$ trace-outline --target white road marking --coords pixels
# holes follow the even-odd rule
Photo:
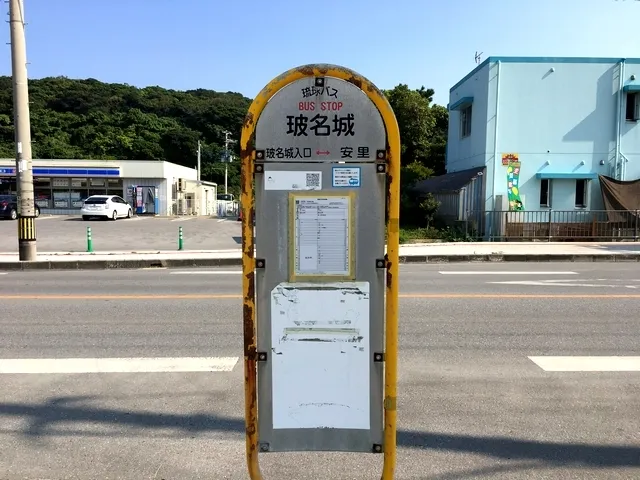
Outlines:
[[[450,271],[439,271],[440,274],[445,275],[576,275],[576,272],[566,271],[497,271],[458,271],[452,270]]]
[[[604,284],[578,283],[569,283],[569,280],[542,280],[538,281],[530,280],[523,280],[521,281],[508,281],[486,282],[489,284],[521,285],[536,286],[544,286],[567,287],[597,287],[614,288],[623,286],[624,285]],[[628,286],[628,288],[637,288],[633,286]]]
[[[189,217],[180,217],[170,220],[173,222],[178,222],[192,220],[196,218],[192,216]]]
[[[543,371],[564,372],[640,372],[640,356],[529,356],[528,358],[539,366]]]
[[[236,271],[220,270],[215,270],[211,271],[173,271],[169,274],[176,275],[237,275],[242,274],[241,270]]]
[[[7,275],[7,272],[0,272],[0,275]]]
[[[159,357],[157,358],[77,358],[55,359],[0,359],[0,374],[46,374],[93,373],[159,373],[182,372],[231,372],[238,361],[238,357],[203,357],[165,358]]]

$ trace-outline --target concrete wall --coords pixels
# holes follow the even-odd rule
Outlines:
[[[183,178],[187,180],[196,181],[197,179],[197,170],[195,169],[167,162],[163,162],[163,173],[165,179],[166,177],[169,181],[173,180],[176,183],[178,178]]]
[[[473,97],[472,110],[471,133],[467,138],[461,138],[460,110],[450,110],[446,167],[447,172],[455,172],[485,165],[487,147],[486,143],[487,129],[488,88],[490,65],[486,64],[475,71],[450,90],[449,107],[454,106],[459,101],[466,97]]]
[[[196,214],[200,215],[211,216],[215,215],[216,209],[217,185],[211,184],[204,184],[197,188],[196,193],[197,209]]]
[[[626,180],[640,179],[640,123],[636,122],[626,121],[625,116],[625,103],[623,101],[621,117],[620,144],[620,151],[623,156],[622,161],[622,177]],[[626,61],[623,70],[623,81],[625,85],[640,85],[640,61]],[[634,80],[630,79],[635,76]]]
[[[146,160],[137,160],[135,161],[120,161],[119,165],[121,168],[121,176],[126,179],[126,186],[153,186],[158,188],[158,215],[172,215],[174,212],[174,207],[175,199],[173,198],[172,191],[178,178],[184,178],[188,180],[197,180],[197,170],[172,163],[162,161]]]
[[[619,65],[615,63],[550,63],[501,63],[498,145],[498,151],[518,153],[522,164],[520,172],[520,193],[528,198],[525,210],[537,210],[546,208],[540,206],[540,180],[536,178],[536,172],[571,173],[589,173],[611,174],[610,162],[615,159],[616,118],[617,114],[619,83]],[[555,210],[575,210],[575,179],[552,179],[551,184],[551,207]],[[590,181],[590,192],[587,208],[598,209],[603,207],[597,181]],[[497,171],[494,186],[496,194],[507,193],[506,167],[499,167]],[[599,165],[602,159],[606,165]]]

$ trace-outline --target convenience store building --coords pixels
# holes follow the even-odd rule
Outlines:
[[[125,199],[138,214],[170,216],[178,214],[209,215],[215,212],[216,205],[217,187],[215,183],[197,181],[197,170],[168,162],[153,160],[129,160],[33,159],[34,191],[36,202],[43,214],[78,214],[85,199],[92,195],[118,195]],[[0,194],[16,193],[15,159],[0,159]]]

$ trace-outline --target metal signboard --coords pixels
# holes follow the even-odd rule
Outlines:
[[[246,118],[241,140],[242,168],[243,272],[247,445],[250,478],[260,478],[257,452],[328,451],[384,453],[384,479],[392,479],[395,463],[395,418],[397,359],[397,305],[399,142],[397,123],[388,102],[373,84],[349,69],[327,65],[313,65],[295,68],[272,81],[255,99]],[[385,255],[385,225],[388,233],[388,243]]]
[[[352,83],[338,78],[324,77],[307,77],[295,81],[278,91],[266,106],[258,121],[256,129],[256,149],[265,151],[264,162],[334,162],[338,160],[361,163],[375,161],[377,151],[386,151],[386,137],[384,123],[380,114],[373,103],[362,90]]]

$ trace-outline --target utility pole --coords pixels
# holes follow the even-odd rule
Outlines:
[[[18,245],[20,261],[32,261],[36,259],[37,252],[36,246],[35,205],[32,166],[32,156],[27,68],[24,11],[23,0],[9,0],[9,5],[12,67],[14,120],[16,151],[16,177],[18,205]]]
[[[224,131],[225,137],[225,151],[224,155],[225,169],[225,194],[229,193],[228,192],[228,165],[232,160],[232,156],[229,151],[229,143],[235,143],[235,140],[230,139],[229,136],[231,133],[227,131]]]
[[[197,151],[197,179],[199,185],[201,181],[201,144],[200,140],[198,140]]]

